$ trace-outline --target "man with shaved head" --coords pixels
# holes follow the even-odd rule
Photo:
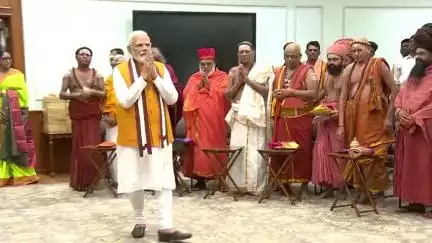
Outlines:
[[[251,42],[244,41],[238,44],[238,49],[237,53],[239,65],[234,67],[230,71],[229,76],[228,87],[225,92],[225,96],[232,102],[231,109],[227,115],[226,120],[231,127],[231,132],[230,145],[239,146],[244,146],[245,148],[238,158],[238,162],[233,165],[230,171],[234,181],[242,191],[257,195],[263,191],[266,181],[266,164],[258,153],[258,149],[265,149],[266,141],[266,100],[268,96],[269,88],[269,82],[273,80],[273,71],[272,66],[255,62],[255,49]]]
[[[313,117],[310,112],[314,107],[314,102],[317,98],[319,84],[313,69],[310,65],[301,63],[301,55],[300,46],[296,43],[289,42],[283,46],[285,64],[275,69],[275,78],[273,82],[273,93],[271,99],[272,104],[271,111],[271,115],[274,120],[275,124],[273,135],[273,142],[286,142],[293,141],[300,145],[296,155],[295,160],[283,173],[283,178],[285,183],[302,183],[302,192],[307,192],[308,183],[311,179],[312,167],[312,121]],[[282,158],[273,158],[277,160]]]
[[[344,141],[347,147],[355,138],[362,147],[370,148],[375,155],[387,155],[390,145],[394,140],[392,129],[392,118],[393,100],[397,93],[397,89],[387,63],[383,58],[373,58],[373,49],[367,39],[363,38],[354,40],[352,44],[352,49],[355,61],[345,68],[342,79],[342,90],[339,102],[339,121],[337,133]],[[366,159],[361,161],[361,165],[366,174],[371,173],[367,188],[373,193],[377,194],[386,190],[389,186],[389,180],[385,165],[386,159]],[[347,181],[357,187],[361,186],[361,179],[354,168],[352,163],[348,163],[345,172],[345,176]],[[368,198],[364,193],[361,202]]]
[[[168,109],[168,105],[173,105],[177,100],[178,94],[163,63],[153,61],[151,50],[151,39],[145,31],[134,31],[129,38],[128,50],[132,58],[121,63],[114,69],[113,76],[114,88],[117,99],[117,113],[118,135],[117,139],[118,173],[118,193],[130,193],[130,199],[135,215],[134,219],[136,223],[131,233],[133,238],[144,238],[146,226],[143,214],[144,204],[144,190],[154,190],[159,204],[159,211],[161,215],[161,224],[158,233],[158,242],[165,242],[179,241],[191,238],[191,234],[178,231],[173,229],[172,209],[173,191],[175,187],[175,181],[173,171],[172,150],[173,136]]]
[[[333,197],[333,189],[343,186],[343,179],[340,175],[340,171],[336,166],[333,160],[328,154],[343,149],[343,141],[337,136],[336,131],[338,127],[338,116],[337,114],[329,116],[322,116],[316,117],[315,121],[317,125],[317,137],[314,145],[312,183],[323,186],[327,188],[321,198]],[[344,68],[350,61],[349,55],[351,54],[351,44],[352,40],[345,39],[335,41],[328,49],[327,54],[327,70],[324,89],[320,91],[319,97],[320,105],[325,106],[336,111],[338,107],[338,103],[342,85],[341,78]],[[344,161],[339,161],[339,167],[344,168]]]

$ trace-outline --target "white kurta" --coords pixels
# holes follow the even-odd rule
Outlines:
[[[139,156],[138,143],[136,147],[117,146],[118,171],[118,193],[128,193],[145,189],[158,191],[164,189],[175,189],[175,182],[173,169],[172,150],[172,145],[165,144],[164,148],[154,147],[150,156],[145,149],[143,157]],[[136,71],[135,66],[132,62],[132,67],[135,78],[135,82],[128,88],[118,68],[115,68],[113,74],[113,81],[117,102],[126,109],[132,107],[138,100],[138,107],[141,124],[141,130],[142,144],[146,144],[145,138],[144,119],[144,114],[142,98],[142,94],[147,83],[142,77],[138,77]],[[161,97],[167,105],[171,105],[175,104],[178,98],[178,94],[171,80],[168,70],[165,67],[163,79],[158,75],[154,83]],[[166,135],[165,122],[163,119],[163,134]],[[162,117],[165,117],[163,108],[161,108]]]
[[[116,143],[117,141],[118,127],[116,126],[112,126],[114,127],[107,127],[105,136],[105,140],[108,141]],[[114,182],[117,182],[117,159],[116,157],[112,163],[110,170],[111,174],[111,176]]]

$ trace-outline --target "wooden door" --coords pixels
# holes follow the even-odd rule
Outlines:
[[[25,73],[24,51],[23,36],[22,11],[21,4],[21,0],[0,0],[0,18],[2,23],[0,23],[4,28],[0,29],[1,34],[6,35],[6,51],[10,52],[12,56],[13,60],[13,67]]]

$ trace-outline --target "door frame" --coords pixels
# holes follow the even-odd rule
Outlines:
[[[9,0],[9,7],[6,2],[0,6],[0,17],[6,17],[10,18],[9,34],[10,36],[10,49],[13,60],[13,67],[25,73],[24,45],[22,11],[22,7],[21,0]]]

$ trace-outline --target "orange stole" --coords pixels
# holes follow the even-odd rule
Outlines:
[[[287,97],[281,101],[282,100],[272,97],[271,117],[275,117],[279,116],[282,108],[305,108],[305,100],[295,97]],[[309,66],[304,64],[300,64],[294,72],[290,78],[292,80],[290,88],[300,90],[304,89],[304,82],[307,72],[310,68]],[[275,73],[275,78],[273,82],[273,89],[282,89],[284,83],[284,79],[286,70],[286,66],[284,65],[281,67],[276,68]]]
[[[387,95],[383,88],[381,74],[381,63],[386,61],[380,58],[372,58],[365,68],[357,90],[354,97],[349,99],[346,105],[345,112],[345,124],[346,144],[349,144],[355,137],[361,145],[373,149],[375,155],[387,155],[390,143],[394,142],[394,136],[383,130],[384,119],[386,119],[388,106]],[[368,189],[374,192],[383,191],[387,189],[390,184],[385,163],[387,159],[364,159],[359,162],[365,174],[371,173],[370,178],[367,185]],[[347,181],[357,187],[361,185],[361,180],[358,174],[355,170],[352,163],[348,163],[344,171],[344,176]],[[361,97],[367,84],[370,86],[370,95],[367,100],[362,100]],[[372,162],[376,163],[372,171]]]
[[[383,87],[381,75],[381,62],[387,63],[383,58],[372,58],[365,69],[357,91],[356,92],[354,97],[348,100],[345,110],[345,120],[346,144],[349,144],[356,136],[356,138],[362,146],[368,146],[373,147],[385,143],[390,143],[394,141],[394,137],[386,133],[383,129],[384,120],[387,119],[388,100],[388,96]],[[366,85],[370,85],[370,95],[368,101],[362,101],[361,98],[363,91]]]
[[[326,74],[327,70],[327,66],[326,62],[322,61],[323,60],[318,59],[315,64],[313,68],[318,81],[319,81],[319,88],[320,92],[323,88],[324,90]]]
[[[148,120],[148,124],[145,124],[148,128],[147,136],[150,137],[150,141],[146,141],[153,147],[163,147],[163,137],[161,124],[162,124],[161,120],[162,116],[160,111],[159,92],[152,81],[146,81],[147,84],[144,90],[145,101],[143,101]],[[126,109],[117,104],[118,140],[118,144],[124,146],[139,147],[137,123],[135,108],[138,104],[136,103],[134,106]],[[129,64],[130,60],[126,60],[117,66],[128,87],[132,85],[131,75],[129,71]],[[166,134],[168,143],[172,143],[174,141],[170,119],[167,105],[163,102],[163,107],[165,115],[166,129]],[[164,77],[164,64],[155,61],[155,65],[160,76]],[[139,122],[145,122],[144,120]]]
[[[103,113],[107,113],[109,117],[114,118],[116,118],[116,100],[113,85],[113,78],[112,74],[106,78],[105,83],[106,97],[103,102]]]

